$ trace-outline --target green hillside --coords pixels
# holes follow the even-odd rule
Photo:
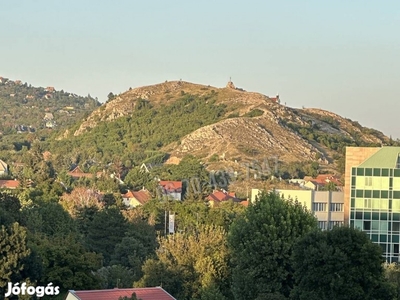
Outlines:
[[[0,134],[4,136],[10,134],[36,132],[45,129],[59,129],[66,128],[84,117],[100,105],[100,103],[89,95],[85,97],[63,91],[58,91],[51,87],[34,87],[27,83],[23,83],[19,80],[13,81],[0,76],[0,114],[1,118],[0,127]]]

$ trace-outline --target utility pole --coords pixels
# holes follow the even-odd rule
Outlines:
[[[167,236],[167,212],[165,209],[165,236]]]

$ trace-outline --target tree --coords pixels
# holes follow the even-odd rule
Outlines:
[[[76,236],[72,234],[68,236],[53,236],[49,237],[41,235],[34,235],[32,246],[39,256],[42,262],[43,274],[39,281],[39,285],[45,285],[50,282],[53,282],[54,286],[59,286],[64,292],[72,287],[79,289],[92,289],[99,288],[100,284],[100,278],[93,273],[100,268],[101,255],[87,251],[83,245],[81,244]]]
[[[291,262],[291,257],[294,245],[298,238],[317,227],[317,222],[314,216],[296,201],[282,199],[276,194],[263,192],[254,205],[248,207],[244,214],[233,222],[228,237],[228,241],[231,252],[232,276],[232,289],[235,299],[264,299],[283,296],[288,297],[293,286],[293,268]]]
[[[2,290],[6,286],[8,282],[10,282],[13,275],[22,271],[24,268],[23,260],[29,256],[30,251],[27,247],[26,242],[26,230],[17,223],[15,221],[10,227],[6,227],[2,225],[0,228],[0,295],[4,294]]]
[[[120,265],[113,265],[111,266],[103,267],[96,271],[96,275],[101,278],[102,284],[102,289],[123,288],[131,288],[134,281],[133,271],[128,268]]]
[[[19,221],[20,217],[19,210],[20,212],[21,206],[19,199],[9,192],[7,191],[0,191],[0,225],[6,225],[6,226]]]
[[[108,264],[114,251],[116,245],[121,242],[124,236],[127,229],[127,223],[125,219],[119,210],[115,208],[109,208],[98,212],[93,216],[93,220],[88,224],[86,241],[87,245],[91,250],[102,254],[104,258],[104,264]]]
[[[140,190],[144,187],[145,188],[154,194],[157,186],[157,182],[154,179],[154,175],[151,174],[143,171],[138,167],[133,167],[128,173],[124,179],[124,181],[130,189],[136,190]]]
[[[400,267],[399,263],[390,263],[392,264],[385,263],[384,266],[385,277],[393,287],[396,292],[396,296],[394,299],[400,300]]]
[[[117,300],[141,300],[141,298],[137,298],[136,293],[132,293],[131,297],[123,296],[125,297],[119,297],[119,299]]]
[[[65,210],[69,212],[71,216],[75,217],[77,215],[78,211],[86,207],[94,207],[97,209],[101,209],[105,206],[101,199],[101,195],[93,190],[82,187],[77,187],[70,193],[64,193],[60,199],[60,203]]]
[[[345,227],[336,227],[329,231],[316,231],[308,233],[295,245],[293,253],[293,264],[295,271],[295,287],[292,292],[293,299],[321,300],[328,299],[346,300],[369,299],[373,300],[385,299],[389,300],[393,299],[393,291],[384,277],[382,264],[383,260],[381,248],[372,242],[366,234],[356,229]]]
[[[337,191],[337,186],[334,182],[330,181],[330,182],[326,184],[323,188],[324,191]]]
[[[214,226],[199,226],[196,232],[190,234],[184,233],[180,233],[160,239],[160,247],[157,253],[157,259],[150,259],[146,261],[143,267],[144,276],[134,285],[141,287],[162,285],[167,290],[179,299],[208,299],[204,296],[212,294],[220,296],[212,299],[226,299],[225,297],[231,298],[229,283],[230,272],[228,265],[229,256],[226,241],[226,233],[222,228]]]
[[[134,220],[129,220],[128,228],[125,234],[126,236],[122,238],[121,242],[115,245],[114,253],[111,257],[110,265],[119,265],[130,268],[133,279],[131,282],[139,280],[143,276],[141,268],[146,259],[154,256],[157,245],[156,233],[153,226],[150,226],[146,221],[136,219]]]
[[[115,97],[115,95],[111,92],[110,92],[107,97],[108,97],[108,101],[110,101],[114,99]]]
[[[48,202],[49,203],[44,202],[35,207],[23,210],[22,213],[23,219],[22,224],[32,233],[42,233],[49,236],[57,235],[62,236],[66,236],[71,233],[76,233],[77,231],[76,225],[70,215],[64,210],[60,204],[56,203]]]

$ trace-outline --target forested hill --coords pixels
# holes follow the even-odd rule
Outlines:
[[[51,152],[62,152],[63,157],[74,155],[70,160],[78,164],[84,164],[88,161],[106,163],[116,157],[125,165],[136,165],[146,162],[159,162],[177,163],[186,155],[193,155],[201,159],[212,170],[224,168],[238,169],[242,165],[255,160],[261,161],[267,158],[275,158],[284,164],[318,162],[322,168],[329,170],[343,171],[344,146],[377,146],[395,143],[382,133],[376,130],[363,127],[359,123],[321,109],[295,109],[280,103],[277,98],[235,88],[231,81],[224,89],[181,81],[174,81],[131,89],[119,95],[110,94],[107,102],[82,121],[49,142],[48,147]],[[79,161],[74,161],[77,155],[79,151]]]
[[[34,87],[19,80],[11,80],[4,77],[0,77],[0,114],[1,118],[0,125],[0,136],[10,135],[16,133],[29,133],[36,132],[42,129],[59,129],[66,128],[89,114],[101,104],[89,95],[84,97],[61,90],[57,90],[53,87]]]

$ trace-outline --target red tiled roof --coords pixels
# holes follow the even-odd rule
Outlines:
[[[70,294],[75,295],[76,299],[83,300],[117,300],[121,297],[130,297],[134,291],[138,299],[147,300],[177,300],[160,287],[151,287],[149,288],[141,288],[119,289],[104,290],[82,291],[69,291]]]
[[[144,204],[148,202],[151,198],[151,194],[146,190],[139,190],[141,191],[133,192],[133,194],[135,199],[143,205]]]
[[[236,198],[235,193],[233,192],[228,193],[228,192],[219,191],[215,191],[206,198],[210,201],[218,201],[218,202],[231,200],[235,200]]]
[[[76,168],[69,172],[68,173],[69,176],[76,178],[84,177],[88,178],[92,178],[93,176],[93,174],[89,173],[84,173],[79,167],[78,165]]]
[[[333,182],[335,184],[339,187],[343,185],[342,184],[337,176],[336,176],[332,174],[320,174],[315,178],[314,178],[307,176],[303,179],[313,182],[314,184],[325,185],[329,183],[329,182]]]
[[[133,198],[134,197],[132,191],[128,190],[129,191],[125,194],[122,194],[122,197],[125,198]]]
[[[122,195],[123,198],[134,198],[140,203],[143,205],[151,199],[151,195],[149,191],[144,189],[144,190],[137,191],[133,191],[133,192],[129,190],[127,193]]]
[[[159,185],[163,187],[163,189],[167,191],[168,192],[173,192],[177,191],[178,192],[182,191],[182,182],[180,181],[161,181],[160,180]]]
[[[243,201],[239,202],[239,204],[245,207],[248,207],[249,203],[249,201],[247,200],[245,201]]]
[[[17,188],[19,186],[20,182],[16,180],[0,180],[0,188],[4,188],[13,189]]]
[[[327,183],[326,182],[322,182],[314,180],[312,180],[308,181],[312,183],[316,186],[323,186]]]
[[[342,186],[342,184],[339,179],[339,178],[332,174],[319,174],[316,178],[317,181],[322,183],[325,184],[331,182],[332,182],[339,186]]]

